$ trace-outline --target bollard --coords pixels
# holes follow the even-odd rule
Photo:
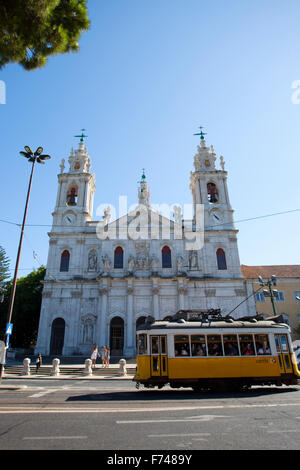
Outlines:
[[[92,361],[91,359],[87,359],[85,360],[85,364],[84,375],[86,375],[91,376],[92,374]]]
[[[59,366],[60,364],[60,360],[58,358],[54,358],[56,359],[53,359],[52,364],[51,376],[59,376],[60,374],[60,370]]]
[[[30,376],[28,375],[30,375],[30,367],[31,359],[29,358],[25,358],[23,361],[23,368],[21,374],[22,375]]]
[[[127,376],[126,361],[125,359],[121,359],[119,362],[119,374],[117,375],[122,376]]]

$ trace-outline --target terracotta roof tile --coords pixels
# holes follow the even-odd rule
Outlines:
[[[283,265],[261,266],[251,266],[241,265],[241,268],[243,276],[250,279],[256,278],[260,275],[264,278],[270,278],[273,274],[278,278],[300,278],[300,265]]]

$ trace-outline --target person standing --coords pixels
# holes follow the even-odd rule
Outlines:
[[[110,359],[110,348],[108,347],[106,347],[106,359],[105,361],[106,367],[109,367]]]
[[[102,346],[101,353],[102,363],[102,367],[104,368],[106,364],[106,346]]]
[[[95,368],[96,366],[96,361],[99,356],[98,347],[99,346],[95,345],[94,346],[91,353],[92,367]]]
[[[42,355],[39,353],[36,360],[36,374],[37,374],[42,363]]]

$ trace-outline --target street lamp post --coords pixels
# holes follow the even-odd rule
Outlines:
[[[272,287],[277,285],[277,279],[275,275],[272,275],[271,278],[264,281],[261,276],[258,276],[258,279],[260,286],[264,287],[265,286],[269,288],[265,290],[264,288],[263,293],[265,297],[270,297],[272,305],[274,317],[275,316],[277,315],[275,305],[275,299],[278,295],[278,290]]]
[[[45,164],[45,160],[52,158],[48,155],[42,155],[43,148],[39,146],[34,154],[29,146],[25,146],[25,152],[23,151],[20,152],[21,155],[28,159],[29,162],[32,162],[32,165],[27,194],[24,213],[21,231],[18,249],[15,268],[13,281],[10,298],[7,316],[7,325],[11,322],[12,315],[15,296],[16,288],[17,277],[23,240],[24,232],[29,200],[31,190],[33,175],[35,164],[37,162],[41,164]],[[5,358],[4,359],[3,364],[0,364],[0,382],[1,382]],[[9,335],[6,335],[6,346],[8,345]]]

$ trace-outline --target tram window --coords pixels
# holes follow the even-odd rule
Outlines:
[[[189,340],[189,336],[185,335],[176,335],[175,337],[174,335],[174,340],[175,356],[190,356],[190,349]]]
[[[287,339],[286,335],[280,335],[281,348],[284,352],[288,351],[288,348]]]
[[[224,348],[224,352],[226,356],[237,356],[239,355],[239,351],[237,337],[236,335],[225,335],[223,336]]]
[[[158,354],[159,352],[159,338],[156,336],[152,336],[151,339],[151,353],[154,354]]]
[[[254,355],[255,353],[253,338],[253,335],[239,335],[239,339],[241,351],[241,355],[245,356],[246,355]]]
[[[277,352],[280,352],[281,351],[279,338],[278,335],[275,335],[275,340],[276,348]]]
[[[205,336],[200,335],[192,335],[191,338],[191,344],[192,356],[206,356],[207,354],[206,347]]]
[[[137,336],[137,345],[138,353],[139,355],[143,355],[146,354],[147,350],[147,335],[145,334],[141,334]]]
[[[255,340],[256,350],[258,355],[269,355],[271,354],[269,342],[268,335],[264,335],[258,334],[260,335],[255,335]]]
[[[208,355],[211,356],[223,356],[222,344],[221,337],[220,335],[209,335],[207,336],[208,348]]]
[[[162,336],[160,337],[161,343],[161,354],[167,354],[167,350],[166,337]]]

